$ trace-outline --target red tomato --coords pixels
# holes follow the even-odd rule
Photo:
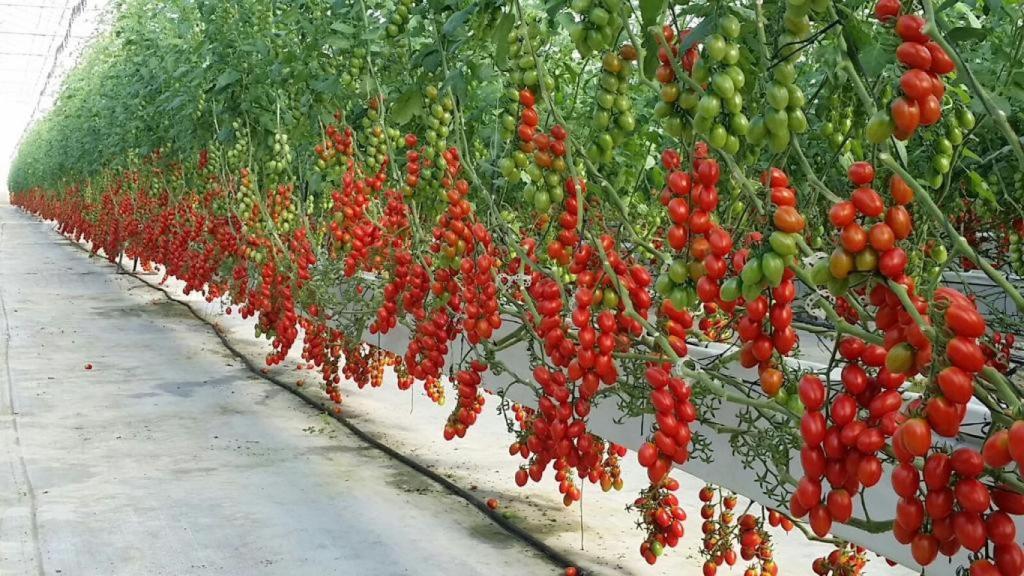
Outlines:
[[[852,202],[844,201],[833,205],[829,212],[829,220],[836,228],[842,228],[853,222],[856,217],[856,209]]]
[[[923,470],[923,474],[926,487],[930,490],[938,490],[948,486],[953,471],[949,456],[940,452],[930,454],[926,461]]]
[[[823,538],[830,532],[832,524],[832,518],[827,509],[824,505],[820,504],[810,510],[810,524],[813,532],[819,537]]]
[[[877,252],[884,252],[894,247],[895,243],[895,236],[891,227],[884,223],[877,223],[869,230],[869,243]]]
[[[773,167],[763,173],[762,173],[760,181],[762,186],[774,188],[779,187],[783,188],[789,186],[789,181],[787,175],[780,169]]]
[[[791,188],[785,187],[773,187],[771,190],[771,202],[778,206],[790,206],[795,207],[797,202],[795,193]]]
[[[852,164],[848,170],[848,177],[852,183],[858,186],[865,186],[869,184],[873,181],[875,174],[874,167],[868,162],[860,161]]]
[[[903,498],[915,498],[919,488],[920,478],[919,472],[913,464],[905,463],[894,468],[891,477],[892,486],[895,493]]]
[[[988,560],[986,559],[980,559],[973,562],[970,567],[970,576],[1001,576],[999,569]]]
[[[909,453],[915,456],[924,456],[931,447],[931,430],[927,422],[921,418],[913,418],[908,420],[901,426],[900,431],[903,442]]]
[[[691,189],[691,180],[689,172],[679,171],[673,171],[668,178],[669,189],[677,196],[684,196],[689,194]]]
[[[886,224],[891,228],[897,240],[902,240],[909,237],[912,229],[912,223],[910,215],[904,206],[900,205],[889,207],[885,220]]]
[[[953,490],[946,488],[940,490],[930,491],[927,495],[925,501],[925,509],[928,516],[932,519],[943,519],[948,517],[952,514],[955,500]]]
[[[928,566],[934,561],[938,553],[939,543],[935,537],[930,534],[920,533],[913,538],[911,545],[911,551],[914,559],[920,566]]]
[[[966,404],[973,397],[974,387],[972,376],[963,370],[955,366],[949,366],[941,371],[937,376],[936,381],[944,396],[950,400],[957,403]]]
[[[953,527],[956,537],[967,550],[977,551],[984,547],[986,541],[985,530],[985,525],[979,514],[975,513],[961,511],[953,514]]]
[[[1009,449],[1009,434],[1008,430],[1000,430],[991,435],[985,442],[982,449],[982,455],[986,465],[997,469],[1005,467],[1013,461]]]
[[[947,343],[946,354],[953,365],[958,367],[969,373],[975,373],[979,371],[984,367],[986,360],[985,356],[981,348],[974,340],[960,336],[956,336]]]
[[[900,248],[895,248],[884,253],[879,260],[878,270],[884,275],[892,279],[896,279],[903,275],[909,261],[905,252]]]
[[[894,126],[900,134],[910,135],[916,130],[920,123],[920,110],[916,101],[911,100],[905,97],[901,97],[894,100],[891,105],[890,110]]]
[[[820,410],[824,407],[825,401],[825,389],[824,385],[819,377],[808,374],[802,377],[798,387],[799,397],[807,410],[816,411]]]
[[[941,118],[941,102],[934,94],[930,94],[918,101],[920,121],[920,125],[925,126],[931,126],[938,122]]]
[[[820,446],[825,437],[826,429],[826,423],[824,415],[820,412],[816,411],[808,411],[802,416],[801,423],[801,435],[806,445],[812,447]]]
[[[890,180],[890,193],[893,199],[897,204],[904,205],[908,204],[913,200],[914,196],[913,190],[900,175],[894,174]]]
[[[957,411],[956,405],[940,395],[929,399],[926,405],[926,414],[927,420],[932,429],[941,436],[949,438],[955,437],[959,433],[961,418]]]
[[[830,491],[827,497],[827,509],[833,520],[843,523],[847,522],[852,517],[853,509],[853,503],[849,493],[844,489],[840,488]]]
[[[948,74],[955,70],[956,66],[954,62],[943,49],[939,44],[929,41],[925,45],[931,56],[931,62],[930,71],[936,74],[941,75]]]
[[[866,487],[871,487],[877,485],[881,478],[883,473],[881,461],[877,457],[870,455],[866,455],[860,462],[858,466],[857,477],[860,482]]]
[[[918,69],[927,71],[931,68],[932,62],[931,53],[924,44],[919,42],[905,41],[897,49],[896,54],[897,58],[901,63],[909,68]]]
[[[986,528],[986,533],[990,541],[996,544],[1009,544],[1014,542],[1016,537],[1016,526],[1012,518],[1007,513],[1000,511],[994,511],[988,515],[985,522]]]
[[[921,16],[910,14],[900,16],[896,24],[896,32],[904,41],[921,42],[921,43],[929,41],[929,37],[924,33],[925,21]]]
[[[981,337],[985,332],[986,324],[984,319],[973,305],[951,305],[947,310],[945,314],[945,318],[947,326],[956,335],[971,338]]]
[[[845,251],[851,254],[856,254],[865,248],[867,244],[867,232],[856,222],[852,222],[843,227],[840,237],[840,241],[842,246]]]
[[[870,217],[878,217],[884,212],[884,203],[880,195],[875,191],[868,187],[859,187],[852,193],[852,201],[857,210],[863,214]]]
[[[957,501],[963,510],[980,514],[987,511],[991,503],[991,498],[987,487],[975,478],[964,478],[959,481],[955,488],[955,493]]]
[[[951,464],[955,473],[964,478],[977,478],[983,472],[984,466],[983,458],[978,451],[968,448],[959,448],[951,453]]]
[[[875,16],[881,23],[888,23],[894,20],[899,14],[901,7],[900,0],[879,0],[875,8]]]
[[[1024,470],[1024,420],[1013,423],[1009,430],[1009,449],[1011,457],[1016,461],[1020,470]]]
[[[994,556],[996,564],[1002,575],[1015,574],[1024,574],[1024,552],[1019,544],[1015,543],[1009,543],[995,546],[994,551]]]
[[[797,233],[802,231],[805,226],[805,219],[794,206],[783,205],[776,210],[773,216],[773,222],[776,228],[783,232],[792,233]]]
[[[900,83],[901,88],[905,95],[918,102],[927,96],[932,95],[932,79],[926,71],[918,69],[910,69],[905,72],[901,78]]]
[[[923,524],[925,519],[925,509],[923,503],[915,497],[909,498],[902,498],[897,502],[895,516],[895,522],[899,524],[904,528],[913,532],[919,530]]]

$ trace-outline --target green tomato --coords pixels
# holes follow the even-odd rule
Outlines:
[[[966,130],[970,130],[974,128],[976,124],[976,120],[972,112],[966,108],[961,108],[957,110],[956,118],[959,127]]]
[[[788,116],[788,125],[791,132],[801,134],[807,131],[808,127],[808,122],[802,110],[798,108],[789,111]]]
[[[688,270],[686,262],[681,259],[675,259],[670,265],[668,269],[668,277],[676,284],[682,284],[688,277]]]
[[[678,310],[685,310],[690,308],[692,304],[691,292],[683,286],[676,286],[672,291],[669,298],[673,306]]]
[[[723,100],[723,105],[726,110],[731,113],[734,114],[741,112],[743,105],[743,98],[740,92],[736,90],[731,97]]]
[[[764,253],[761,257],[761,266],[764,280],[772,287],[778,287],[781,283],[785,268],[785,264],[781,256],[771,251]]]
[[[705,41],[705,52],[710,59],[715,62],[721,61],[725,57],[726,49],[726,39],[721,35],[716,33],[709,36]]]
[[[784,85],[788,85],[794,83],[797,76],[797,72],[793,63],[789,62],[785,62],[775,66],[773,70],[773,77],[775,81]]]
[[[724,54],[723,62],[728,65],[735,65],[739,61],[740,57],[740,53],[739,46],[730,42],[726,47],[725,56]]]
[[[776,230],[769,237],[769,243],[773,251],[783,256],[788,255],[794,255],[798,253],[798,249],[796,241],[796,237],[792,234]]]
[[[685,110],[692,110],[697,106],[700,100],[700,97],[696,91],[684,91],[679,95],[678,102],[679,106]]]
[[[660,274],[655,282],[655,289],[657,293],[663,297],[668,297],[671,293],[675,285],[674,283],[667,273]]]
[[[709,144],[714,148],[724,148],[728,138],[728,133],[722,124],[715,123],[709,133]]]
[[[765,119],[765,125],[770,133],[779,133],[788,132],[789,119],[788,115],[784,109],[774,109],[766,112]]]
[[[753,144],[758,145],[762,143],[768,134],[768,131],[763,117],[757,116],[750,122],[750,126],[747,135],[747,140]]]
[[[773,108],[777,110],[785,110],[789,102],[789,92],[785,85],[774,82],[769,85],[769,86],[766,92],[766,97],[769,104]]]
[[[762,280],[763,275],[761,259],[753,255],[746,263],[741,271],[740,276],[744,285],[756,285]]]
[[[805,104],[806,100],[805,96],[801,88],[795,84],[787,84],[787,88],[789,95],[789,99],[788,106],[791,108],[803,108]]]
[[[745,75],[742,70],[742,69],[737,66],[728,66],[725,71],[725,72],[731,79],[736,90],[741,90],[745,84]]]
[[[716,96],[714,94],[706,93],[700,100],[696,110],[697,116],[711,119],[717,116],[721,110],[721,100]]]
[[[723,148],[728,154],[734,155],[738,153],[740,146],[740,142],[739,138],[731,134],[729,134],[726,142]]]
[[[725,302],[731,302],[737,300],[740,296],[742,284],[739,278],[733,277],[725,281],[722,285],[720,291],[720,297]]]
[[[718,27],[720,32],[727,38],[734,39],[739,37],[741,30],[741,24],[738,18],[731,14],[727,14],[718,19]]]
[[[948,253],[946,247],[942,245],[939,245],[932,249],[931,255],[933,260],[939,264],[943,264],[947,261],[948,257]]]
[[[724,72],[718,72],[713,75],[711,82],[712,89],[723,99],[727,99],[732,97],[736,90],[732,78]]]
[[[932,164],[933,168],[940,174],[945,174],[949,172],[951,165],[951,157],[941,153],[933,157]]]
[[[820,286],[831,280],[831,275],[829,271],[829,264],[827,259],[821,259],[812,268],[810,274],[811,279],[815,286]]]
[[[741,112],[733,114],[730,118],[730,131],[734,134],[741,136],[747,135],[750,127],[750,123],[744,114]]]
[[[894,127],[888,111],[884,110],[879,110],[872,116],[867,125],[865,135],[868,141],[873,144],[878,145],[887,140],[892,134]]]
[[[791,135],[787,127],[784,131],[778,132],[771,132],[769,135],[769,149],[774,153],[778,154],[786,150],[790,143],[791,139]]]

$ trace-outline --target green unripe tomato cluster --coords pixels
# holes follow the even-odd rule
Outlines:
[[[511,63],[511,79],[514,87],[526,87],[531,88],[536,97],[540,99],[540,92],[537,87],[543,82],[543,87],[546,92],[554,91],[554,80],[549,73],[541,79],[534,54],[540,51],[547,41],[546,35],[541,25],[541,18],[536,15],[527,15],[528,24],[522,25],[516,30],[510,33],[506,39],[509,45],[509,52],[508,56]]]
[[[705,39],[701,56],[694,64],[692,74],[693,81],[708,87],[702,96],[688,90],[681,92],[673,85],[662,90],[662,103],[674,103],[678,107],[692,113],[692,129],[713,147],[722,149],[731,154],[739,152],[741,137],[746,137],[749,131],[749,122],[743,111],[743,89],[748,86],[745,74],[739,66],[740,56],[740,45],[736,42],[742,28],[739,19],[729,13],[718,19],[716,32]],[[677,129],[672,121],[665,128],[671,133]]]
[[[411,18],[411,10],[414,4],[413,0],[399,0],[395,10],[390,17],[386,30],[388,36],[393,38],[398,36],[405,31]]]
[[[350,90],[357,88],[363,76],[365,65],[366,52],[364,48],[354,48],[348,60],[348,69],[342,74],[340,79],[343,87]]]
[[[596,129],[594,141],[588,146],[587,155],[594,163],[610,163],[613,159],[613,151],[636,127],[636,120],[632,109],[633,105],[629,95],[630,85],[629,81],[633,66],[631,62],[623,59],[614,52],[607,52],[602,61],[602,72],[599,76],[593,121]]]
[[[622,13],[623,5],[622,0],[571,0],[570,9],[581,18],[572,24],[569,30],[570,37],[573,41],[580,55],[587,58],[591,53],[610,50],[623,24]]]

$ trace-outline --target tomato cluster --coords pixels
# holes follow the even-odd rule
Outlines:
[[[623,141],[636,128],[636,120],[632,110],[632,101],[629,96],[630,87],[629,80],[634,68],[632,61],[614,52],[607,52],[602,59],[602,71],[599,81],[593,120],[595,127],[600,131],[593,142],[587,149],[587,155],[594,163],[607,164],[613,161],[615,147]],[[631,53],[625,49],[621,51],[635,60],[635,50]]]
[[[941,120],[942,110],[941,103],[946,90],[941,77],[955,71],[955,64],[941,47],[924,32],[926,21],[918,15],[906,14],[895,19],[895,31],[903,41],[897,49],[896,56],[900,63],[908,69],[900,78],[900,86],[903,96],[897,98],[890,104],[890,117],[894,129],[893,134],[898,140],[909,140],[920,126],[930,126]],[[882,7],[888,16],[892,8]]]
[[[838,546],[826,556],[815,559],[812,564],[812,571],[819,576],[860,576],[864,571],[867,561],[864,548],[851,544],[844,546]]]
[[[702,505],[701,510],[703,541],[702,555],[706,558],[702,569],[704,576],[714,576],[722,565],[734,566],[740,557],[745,561],[753,561],[744,571],[744,576],[777,576],[779,570],[774,558],[770,535],[764,527],[763,520],[749,513],[745,513],[736,518],[735,511],[738,501],[736,495],[726,495],[712,486],[708,485],[701,489],[698,495]],[[737,544],[739,548],[739,558],[736,552]]]
[[[839,231],[838,246],[829,257],[828,268],[831,277],[830,290],[841,295],[849,284],[851,274],[859,273],[872,274],[877,271],[887,278],[894,280],[903,277],[909,260],[906,252],[895,243],[908,238],[912,230],[912,220],[905,206],[913,200],[913,190],[897,175],[892,176],[890,183],[892,204],[887,211],[883,198],[870,186],[875,177],[874,167],[865,161],[852,164],[848,172],[849,180],[857,186],[850,199],[835,204],[829,211],[829,221]],[[873,221],[869,229],[864,226]]]

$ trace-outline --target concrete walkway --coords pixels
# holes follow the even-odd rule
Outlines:
[[[0,202],[0,575],[165,575],[550,574],[560,571],[459,499],[369,447],[285,391],[253,375],[227,353],[209,329],[163,295],[90,260],[44,224]]]

